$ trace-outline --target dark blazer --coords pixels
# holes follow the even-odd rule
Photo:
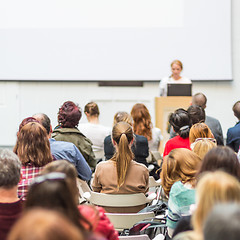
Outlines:
[[[227,134],[227,136],[226,145],[230,147],[237,153],[239,149],[240,143],[240,121],[233,127],[228,129]]]
[[[147,166],[148,166],[146,159],[147,158],[149,154],[148,141],[146,137],[138,135],[135,135],[135,139],[132,146],[132,152],[133,152],[135,157],[134,160],[139,163],[141,163]],[[113,156],[115,152],[115,149],[112,143],[111,137],[109,134],[104,140],[104,153],[107,160],[111,159]]]

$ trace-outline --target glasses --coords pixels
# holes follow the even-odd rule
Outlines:
[[[218,143],[216,141],[216,139],[212,138],[198,138],[194,141],[196,142],[204,140],[208,140],[214,143]]]
[[[35,178],[34,179],[31,184],[32,185],[43,183],[43,182],[47,181],[51,180],[49,181],[56,180],[65,180],[66,178],[66,174],[57,172],[52,172],[54,173],[50,173],[40,176],[39,176]]]

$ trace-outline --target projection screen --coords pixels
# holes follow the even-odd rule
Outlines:
[[[231,47],[231,0],[225,0],[99,0],[43,0],[39,1],[33,0],[9,0],[1,3],[0,12],[0,80],[61,81],[115,81],[119,80],[148,81],[159,81],[162,77],[170,75],[170,64],[172,60],[177,59],[182,60],[184,67],[183,74],[193,80],[232,80]]]

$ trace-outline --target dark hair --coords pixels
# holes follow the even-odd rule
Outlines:
[[[80,224],[81,220],[88,224],[91,229],[91,225],[79,212],[74,198],[70,190],[69,184],[66,180],[66,175],[62,173],[50,173],[35,178],[29,188],[26,202],[25,203],[25,209],[31,209],[36,207],[40,207],[52,210],[55,210],[60,212],[66,216],[77,226],[82,230],[85,228]]]
[[[75,200],[76,198],[76,202],[78,205],[79,197],[79,191],[77,187],[77,182],[76,182],[78,174],[77,173],[76,166],[75,168],[74,164],[66,160],[60,159],[62,160],[56,160],[52,162],[45,165],[41,172],[41,175],[43,175],[54,172],[58,172],[63,173],[66,175],[66,179],[71,187],[70,189],[74,198]]]
[[[89,116],[99,116],[100,112],[99,111],[98,105],[94,102],[89,102],[89,103],[85,105],[84,110],[84,112],[88,112],[87,113],[91,115]]]
[[[205,114],[205,110],[201,107],[197,105],[191,105],[187,110],[188,113],[190,117],[191,121],[191,123],[192,125],[198,123],[205,122],[206,115]]]
[[[233,110],[235,116],[239,119],[240,119],[240,101],[237,101],[233,106],[232,110]]]
[[[36,113],[38,114],[34,114],[33,117],[38,120],[41,125],[45,128],[48,134],[50,133],[50,130],[51,122],[49,118],[46,114],[42,113]]]
[[[197,105],[203,108],[204,109],[206,108],[207,98],[203,93],[195,93],[197,94],[193,95],[192,99],[192,103],[193,105]]]
[[[175,112],[170,114],[169,118],[169,122],[171,126],[172,125],[175,132],[179,134],[179,136],[183,138],[187,138],[189,137],[189,133],[191,126],[190,116],[189,115],[187,111],[181,108],[180,108],[175,111]]]
[[[61,127],[66,128],[73,128],[77,126],[82,115],[81,111],[78,105],[77,105],[71,101],[66,101],[68,102],[64,102],[63,104],[60,108],[58,114],[58,122]]]
[[[240,180],[240,164],[238,160],[237,156],[235,153],[231,148],[223,146],[219,146],[212,149],[207,153],[203,159],[198,175],[202,173],[207,171],[211,171],[222,170],[234,176],[239,180]]]
[[[236,203],[229,203],[227,204],[219,204],[215,206],[208,216],[204,224],[203,230],[204,240],[227,240],[225,239],[233,240],[237,240],[239,239],[240,231],[239,225],[240,219],[240,205]]]
[[[21,163],[17,155],[15,154],[11,151],[7,149],[1,149],[0,152],[0,186],[1,188],[10,189],[13,187],[17,186],[20,180],[21,172]]]
[[[22,127],[22,128],[18,135],[17,141],[15,147],[14,146],[14,151],[18,156],[23,165],[27,165],[29,163],[33,164],[34,166],[41,167],[45,165],[53,160],[50,149],[50,144],[49,142],[47,133],[44,127],[40,124],[36,122],[31,122]]]

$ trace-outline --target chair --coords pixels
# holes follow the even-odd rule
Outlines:
[[[119,236],[119,239],[124,240],[149,240],[151,239],[147,236],[149,235],[143,234],[145,235],[139,235],[125,236]]]
[[[152,188],[156,189],[155,190],[155,193],[157,197],[156,200],[157,203],[159,199],[163,196],[163,192],[162,189],[163,191],[161,184],[161,179],[157,180],[153,179],[155,178],[151,176],[149,178],[149,189]]]
[[[147,197],[142,193],[132,194],[107,194],[95,192],[85,192],[83,196],[89,203],[95,205],[104,207],[107,212],[130,213],[134,213],[139,211],[146,206],[146,205],[151,203],[156,196],[156,194],[154,193]]]
[[[106,213],[106,215],[110,220],[113,223],[114,227],[117,231],[122,231],[125,229],[129,229],[135,224],[143,220],[148,219],[153,219],[155,215],[154,214],[153,212],[149,212],[145,213],[123,213],[125,214],[119,213]]]
[[[80,180],[82,179],[77,178],[77,186],[79,190],[79,202],[80,204],[86,201],[84,197],[83,196],[85,192],[90,192],[91,190],[89,186],[86,181]]]

